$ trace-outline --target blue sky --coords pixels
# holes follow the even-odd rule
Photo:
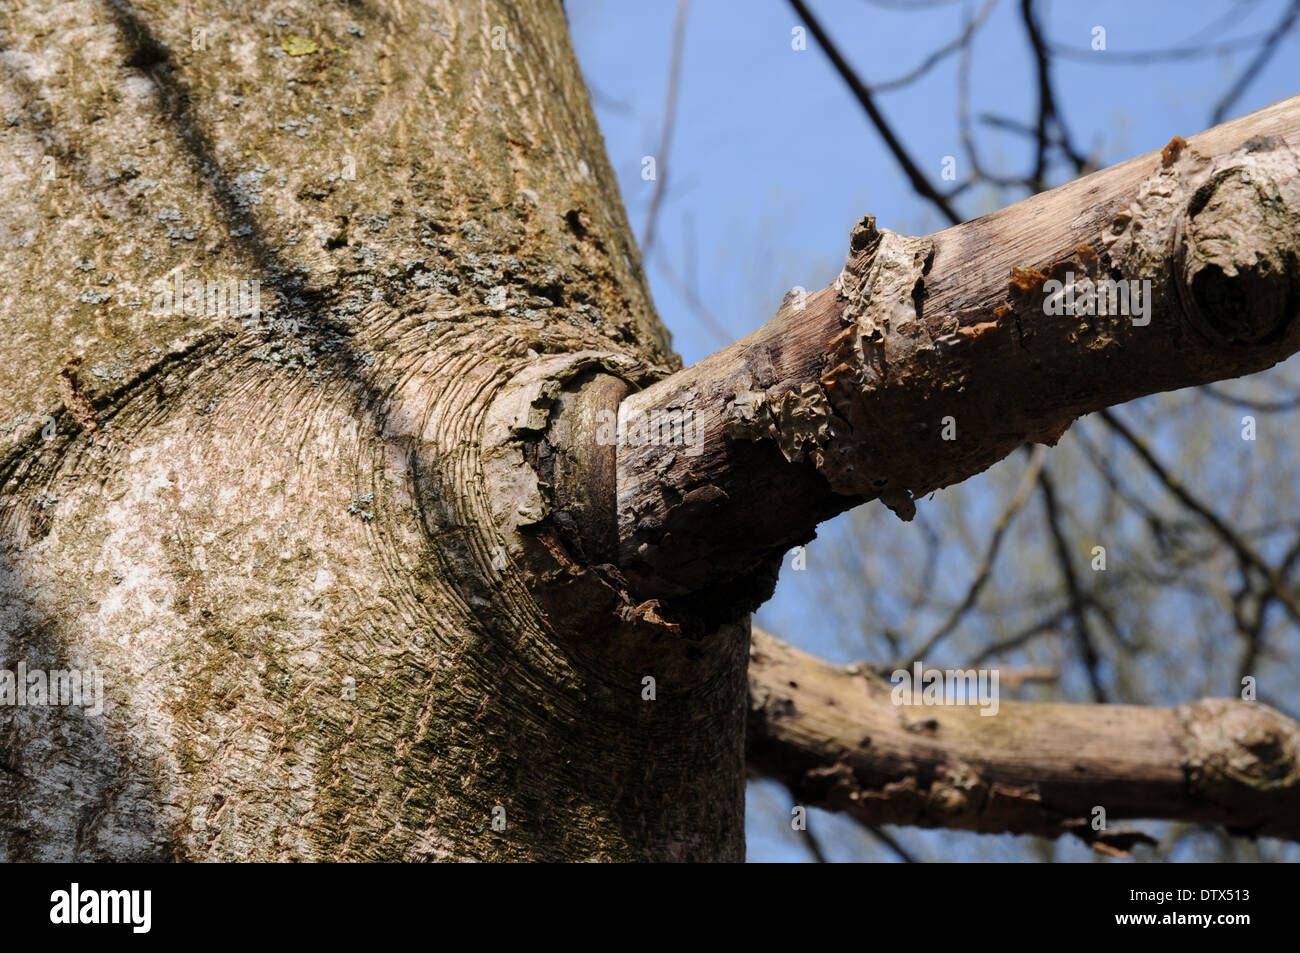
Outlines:
[[[851,224],[870,211],[884,227],[921,235],[948,224],[916,195],[811,34],[803,51],[792,49],[792,30],[801,23],[785,0],[693,0],[689,8],[674,136],[669,154],[658,154],[677,0],[566,0],[571,31],[635,233],[642,240],[655,183],[641,178],[643,156],[654,156],[666,189],[647,270],[655,302],[685,362],[691,363],[766,322],[790,287],[823,288],[842,266]],[[1215,105],[1250,60],[1259,37],[1280,21],[1292,0],[1197,0],[1058,3],[1043,4],[1040,19],[1050,43],[1064,50],[1052,63],[1058,102],[1076,146],[1108,165],[1208,127]],[[900,77],[958,34],[983,0],[810,0],[810,6],[868,85]],[[971,111],[1033,122],[1037,96],[1034,68],[1016,0],[1001,0],[975,37],[971,63]],[[957,157],[957,178],[966,177],[957,120],[958,57],[954,54],[907,88],[879,93],[879,105],[922,170],[938,185],[945,156]],[[776,596],[758,618],[801,647],[838,661],[848,661],[842,638],[789,622],[816,616],[816,594],[799,573],[785,572]],[[804,860],[808,855],[788,831],[789,800],[778,788],[751,786],[750,859]],[[1293,27],[1270,62],[1227,113],[1229,119],[1300,92],[1300,28]],[[984,163],[996,172],[1020,172],[1031,163],[1030,142],[1019,135],[976,127]],[[833,857],[869,857],[870,839],[841,821],[817,815],[831,837],[823,843]],[[1020,197],[973,190],[957,203],[964,217],[975,217]],[[1215,51],[1192,59],[1134,58],[1131,53],[1211,44]],[[972,851],[993,860],[1013,838],[982,838]],[[676,287],[690,285],[715,320],[703,320]],[[1060,859],[1087,860],[1087,850],[1061,846]],[[1097,26],[1105,29],[1106,50],[1090,48]]]

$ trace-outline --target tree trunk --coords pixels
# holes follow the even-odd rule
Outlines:
[[[234,0],[189,9],[163,0],[10,7],[0,41],[4,72],[0,307],[9,352],[2,374],[0,666],[102,673],[106,703],[99,717],[73,706],[0,709],[0,857],[7,859],[737,859],[742,857],[746,620],[694,641],[622,592],[617,575],[576,558],[557,535],[535,531],[550,506],[535,471],[581,463],[539,437],[562,390],[602,369],[639,385],[676,367],[650,298],[557,0],[327,6],[284,19]],[[216,294],[184,294],[191,282],[260,281],[260,310]]]

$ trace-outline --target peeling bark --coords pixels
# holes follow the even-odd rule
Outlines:
[[[618,463],[618,512],[622,568],[639,592],[685,608],[752,609],[768,596],[782,552],[811,538],[816,523],[872,498],[909,520],[920,496],[976,474],[1026,442],[1052,443],[1082,414],[1153,392],[1192,386],[1265,369],[1300,349],[1300,269],[1296,236],[1300,236],[1300,102],[1298,97],[973,221],[920,239],[895,235],[867,216],[853,229],[846,266],[832,286],[805,296],[789,295],[772,321],[743,340],[625,399],[625,414],[682,406],[697,414],[704,437],[703,454],[686,458],[673,445],[622,446]],[[1085,314],[1082,300],[1069,314],[1053,282],[1082,288],[1085,281],[1149,282],[1150,294],[1126,305],[1118,299]]]
[[[834,667],[754,628],[749,669],[749,762],[751,769],[785,783],[801,804],[844,812],[867,824],[893,824],[1057,836],[1070,833],[1098,846],[1123,850],[1150,837],[1112,826],[1117,820],[1166,819],[1225,825],[1232,833],[1300,840],[1300,725],[1262,704],[1211,698],[1168,709],[1135,706],[1000,702],[996,715],[987,718],[974,706],[894,705],[889,681],[864,666]],[[1105,808],[1106,829],[1093,829],[1096,807]]]

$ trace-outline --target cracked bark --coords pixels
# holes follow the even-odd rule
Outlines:
[[[758,605],[769,595],[783,551],[810,539],[818,521],[875,498],[908,520],[923,495],[976,474],[1026,442],[1053,443],[1082,414],[1151,393],[1262,371],[1300,349],[1300,266],[1296,252],[1300,226],[1300,96],[1260,111],[978,219],[919,239],[895,235],[866,217],[853,229],[845,269],[831,286],[803,296],[789,294],[772,321],[739,342],[624,399],[621,414],[649,414],[682,407],[697,415],[704,452],[691,458],[670,444],[622,445],[618,452],[618,518],[622,569],[638,592],[714,619]],[[1150,314],[1047,314],[1044,302],[1072,274],[1076,280],[1151,281]],[[944,439],[948,417],[956,438]]]
[[[1070,833],[1096,845],[1123,850],[1150,837],[1113,826],[1123,819],[1166,819],[1225,825],[1233,833],[1300,840],[1300,725],[1262,704],[1226,699],[1207,699],[1171,708],[1133,706],[1001,702],[996,716],[985,717],[973,706],[894,705],[889,681],[864,666],[836,667],[806,654],[755,627],[752,633],[749,673],[749,763],[753,769],[785,783],[802,804],[848,813],[862,822],[1057,836]],[[1093,830],[1094,807],[1105,808],[1106,830]]]

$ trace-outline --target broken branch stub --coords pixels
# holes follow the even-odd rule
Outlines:
[[[853,229],[846,266],[832,285],[815,293],[787,295],[774,319],[751,335],[621,401],[620,421],[676,414],[692,418],[698,446],[667,439],[619,440],[617,467],[619,567],[639,593],[714,619],[754,608],[770,594],[783,552],[812,538],[817,523],[862,502],[878,498],[904,519],[911,519],[918,497],[979,473],[1026,442],[1053,444],[1078,416],[1135,398],[1263,370],[1300,349],[1300,160],[1300,96],[1019,203],[992,215],[921,238],[896,235],[866,217]]]

